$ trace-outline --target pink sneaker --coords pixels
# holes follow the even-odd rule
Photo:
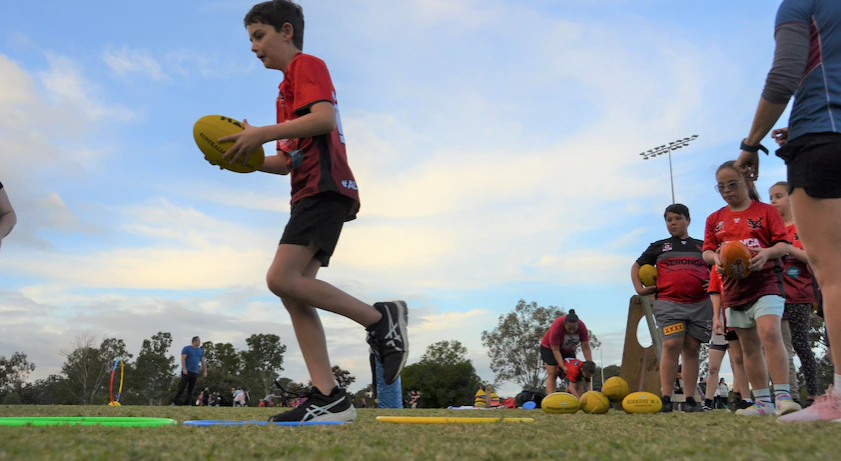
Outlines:
[[[801,410],[778,418],[778,422],[787,423],[809,422],[822,421],[836,421],[841,419],[841,396],[837,395],[832,386],[830,386],[825,394],[821,395],[811,406]]]

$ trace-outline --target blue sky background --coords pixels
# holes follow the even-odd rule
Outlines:
[[[436,340],[457,339],[466,345],[482,379],[493,379],[479,336],[522,299],[576,310],[603,342],[604,363],[620,363],[628,301],[633,292],[628,275],[630,266],[650,242],[666,236],[661,210],[670,203],[668,159],[641,161],[638,152],[696,133],[699,139],[673,156],[677,200],[690,206],[694,220],[689,233],[702,239],[705,216],[724,205],[713,189],[715,167],[738,154],[738,143],[746,134],[773,55],[773,21],[778,1],[694,2],[599,0],[583,1],[351,0],[302,2],[306,14],[305,51],[326,60],[338,94],[350,162],[359,183],[362,203],[359,219],[347,225],[330,268],[321,277],[368,302],[404,297],[411,307],[412,363]],[[0,42],[0,177],[18,212],[19,224],[0,251],[0,355],[23,349],[37,365],[36,379],[57,371],[77,334],[123,337],[135,355],[143,339],[163,330],[174,333],[174,354],[195,334],[242,348],[251,333],[277,333],[289,347],[284,375],[300,381],[308,378],[285,311],[265,287],[264,276],[289,214],[288,177],[223,172],[206,165],[192,138],[192,123],[205,114],[222,114],[261,125],[272,123],[280,72],[265,70],[252,53],[242,21],[251,1],[54,4],[38,1],[0,5],[5,22]],[[324,314],[332,360],[359,377],[352,390],[367,384],[367,352],[363,329],[332,314]],[[785,178],[784,164],[774,157],[763,157],[760,191]],[[502,392],[515,393],[518,386],[507,383]]]

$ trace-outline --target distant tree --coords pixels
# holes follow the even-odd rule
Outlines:
[[[135,378],[130,385],[142,399],[143,403],[149,405],[162,405],[167,399],[173,374],[177,367],[175,358],[168,352],[173,342],[171,334],[167,332],[158,332],[149,339],[144,339],[135,366]]]
[[[442,341],[429,346],[419,362],[405,367],[401,378],[404,391],[415,389],[421,391],[424,407],[431,408],[470,404],[482,381],[478,375],[472,363],[467,357],[467,349],[457,341]]]
[[[332,371],[335,378],[338,383],[340,388],[346,389],[357,379],[347,370],[342,369],[338,366],[333,366]]]
[[[95,338],[87,333],[76,337],[74,350],[63,352],[66,360],[62,367],[62,372],[66,378],[67,389],[74,397],[78,403],[87,405],[104,403],[108,400],[107,387],[114,361],[119,357],[127,362],[133,356],[127,352],[124,340],[113,338],[106,338],[97,348]]]
[[[272,334],[253,334],[245,340],[249,348],[241,353],[242,361],[244,365],[243,378],[252,383],[256,382],[258,386],[257,390],[266,395],[270,393],[273,387],[274,380],[278,378],[279,374],[283,369],[283,357],[287,347],[282,344],[279,336]]]
[[[35,370],[35,364],[29,361],[26,354],[22,352],[15,352],[8,358],[0,354],[0,394],[15,392],[19,392],[22,386],[28,378],[30,373]]]
[[[543,307],[534,302],[527,304],[524,300],[520,300],[513,312],[500,316],[498,325],[491,331],[484,331],[481,336],[483,344],[491,360],[491,368],[498,382],[513,382],[525,387],[530,386],[540,387],[545,382],[546,372],[539,353],[540,341],[555,319],[566,314],[564,310],[554,306]]]

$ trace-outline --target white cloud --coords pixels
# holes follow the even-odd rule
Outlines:
[[[103,59],[108,66],[118,77],[126,81],[130,81],[132,74],[139,74],[155,81],[166,81],[171,79],[163,71],[161,66],[155,58],[147,50],[132,49],[127,46],[124,46],[118,49],[107,48],[103,54]]]

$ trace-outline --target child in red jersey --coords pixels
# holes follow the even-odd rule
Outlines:
[[[574,395],[579,399],[583,394],[591,389],[591,377],[595,374],[596,368],[595,363],[591,361],[583,361],[573,358],[566,358],[564,361],[564,369],[567,371],[560,377],[567,380],[569,384],[565,391]]]
[[[710,383],[717,381],[718,374],[724,353],[729,351],[730,363],[734,378],[733,384],[734,392],[734,399],[729,408],[733,411],[750,407],[753,403],[750,395],[747,377],[744,368],[742,349],[737,335],[734,328],[727,326],[727,319],[723,307],[726,303],[721,294],[721,275],[713,268],[710,273],[709,292],[713,308],[713,338],[710,345],[709,357]],[[715,386],[708,386],[705,398],[708,400],[712,398],[715,392]],[[722,338],[726,341],[725,347],[720,346]],[[729,396],[722,395],[726,402]],[[705,407],[710,405],[705,401]]]
[[[303,13],[300,6],[288,0],[274,0],[255,5],[244,18],[254,53],[266,68],[284,72],[277,100],[277,124],[260,127],[251,126],[244,120],[244,131],[218,140],[235,142],[224,157],[234,163],[266,142],[277,141],[277,155],[267,157],[260,171],[282,175],[291,174],[291,214],[267,276],[268,288],[280,298],[290,315],[313,385],[303,404],[288,412],[272,416],[269,421],[351,421],[357,416],[347,392],[338,387],[331,370],[324,331],[316,308],[324,309],[344,316],[366,327],[370,344],[383,366],[385,383],[391,385],[399,376],[408,356],[407,309],[404,301],[377,303],[371,306],[316,278],[319,268],[327,266],[337,242],[344,222],[354,219],[359,209],[358,188],[348,164],[335,90],[325,63],[316,57],[302,53],[304,25]]]
[[[698,381],[700,345],[710,340],[712,327],[712,307],[706,290],[709,274],[708,264],[703,259],[702,247],[704,242],[688,236],[688,227],[691,221],[688,208],[681,204],[672,204],[665,209],[664,218],[670,238],[652,243],[631,267],[631,278],[638,295],[645,296],[656,293],[653,312],[662,342],[662,356],[660,362],[661,393],[663,401],[662,412],[672,412],[671,397],[678,370],[678,359],[682,360],[686,389],[695,389]],[[639,268],[647,264],[656,265],[658,272],[656,287],[643,288],[639,278]],[[696,403],[694,397],[688,397],[681,407],[683,411],[692,412],[703,411],[701,405]]]
[[[716,174],[717,183],[716,187],[727,205],[709,216],[706,223],[704,249],[704,258],[710,264],[714,264],[722,279],[722,295],[727,303],[726,313],[729,324],[735,327],[743,350],[745,370],[752,386],[756,402],[749,408],[736,412],[745,416],[780,415],[798,411],[801,407],[791,399],[788,377],[788,360],[781,333],[781,319],[785,303],[783,288],[781,258],[789,253],[791,247],[782,217],[773,206],[761,203],[752,182],[737,171],[732,160],[720,166]],[[720,245],[730,241],[742,241],[754,255],[750,261],[750,275],[740,280],[726,276],[719,255]],[[769,370],[774,389],[775,407],[768,387]]]
[[[782,216],[792,243],[791,253],[783,258],[783,271],[786,300],[785,310],[788,317],[793,347],[801,361],[801,369],[807,386],[808,398],[805,406],[808,407],[817,397],[818,388],[816,371],[817,367],[816,359],[810,345],[809,334],[811,327],[811,315],[813,306],[816,302],[815,284],[807,256],[798,235],[796,226],[794,222],[789,197],[789,184],[783,181],[776,184],[769,189],[771,204],[779,210]]]

